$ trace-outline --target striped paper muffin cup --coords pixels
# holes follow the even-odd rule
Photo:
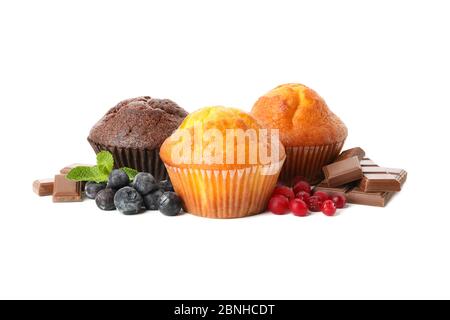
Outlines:
[[[323,177],[322,167],[333,162],[340,153],[344,144],[345,140],[332,144],[313,146],[308,146],[286,147],[286,160],[279,179],[289,185],[296,176],[304,176],[311,184],[315,184],[321,181]]]
[[[280,171],[284,161],[268,166],[253,166],[245,169],[227,170],[211,170],[174,167],[166,165],[172,183],[177,194],[182,198],[185,211],[198,216],[212,218],[219,218],[223,219],[234,218],[239,218],[258,214],[265,211],[270,197],[277,183]]]
[[[103,151],[109,151],[113,155],[115,168],[128,167],[138,170],[140,172],[150,172],[158,181],[163,180],[168,178],[167,171],[159,155],[159,149],[145,149],[123,148],[116,147],[99,144],[89,139],[87,139],[96,153]]]

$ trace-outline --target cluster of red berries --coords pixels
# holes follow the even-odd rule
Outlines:
[[[312,192],[310,184],[302,178],[301,177],[294,179],[294,187],[292,188],[282,185],[277,186],[274,191],[268,205],[268,210],[275,214],[282,215],[291,211],[294,215],[303,217],[308,215],[309,211],[314,212],[322,211],[326,216],[332,216],[336,213],[336,209],[344,208],[346,203],[346,199],[344,195],[338,194],[329,195],[328,193],[321,191]]]

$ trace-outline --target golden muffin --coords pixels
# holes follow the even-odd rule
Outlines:
[[[235,218],[248,216],[260,213],[266,209],[267,203],[276,183],[286,156],[284,148],[277,135],[271,136],[270,131],[263,129],[251,115],[237,109],[217,106],[201,109],[191,114],[183,121],[181,125],[161,146],[160,155],[166,167],[175,190],[183,200],[185,211],[200,216],[214,218]]]
[[[286,160],[281,175],[281,179],[286,182],[290,182],[295,176],[304,176],[311,184],[320,181],[322,173],[322,167],[334,161],[340,152],[347,136],[347,128],[340,118],[330,110],[324,100],[313,90],[304,85],[291,83],[280,85],[259,98],[253,107],[251,113],[260,123],[265,128],[280,129],[280,139],[286,149]]]

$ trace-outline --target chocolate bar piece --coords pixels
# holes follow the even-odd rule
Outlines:
[[[406,180],[407,174],[405,170],[380,167],[371,160],[367,158],[363,158],[360,162],[363,175],[361,181],[348,184],[336,187],[330,187],[325,180],[315,188],[315,191],[323,191],[332,194],[345,194],[348,203],[384,207],[394,194],[394,191],[400,191],[401,187]],[[364,187],[366,183],[367,188]]]
[[[401,169],[396,169],[380,167],[370,159],[365,158],[360,162],[363,172],[363,177],[359,185],[360,189],[365,192],[391,192],[400,191],[402,186],[406,180],[407,174],[405,170]]]
[[[322,183],[315,187],[314,191],[322,191],[331,194],[340,194],[345,196],[348,203],[364,205],[384,207],[390,199],[394,193],[392,192],[365,192],[358,187],[351,184],[346,185],[337,187],[328,187],[326,182],[322,182]]]
[[[361,179],[363,174],[362,173],[360,162],[365,156],[365,152],[361,147],[357,147],[350,149],[346,150],[341,153],[334,163],[332,163],[322,168],[325,176],[325,179],[329,187],[334,187],[346,184]]]
[[[365,192],[358,187],[355,187],[346,193],[347,202],[350,203],[364,205],[384,207],[390,199],[394,193],[392,192]]]
[[[359,187],[355,187],[351,184],[337,187],[328,187],[326,183],[322,181],[322,183],[315,187],[314,191],[321,191],[326,192],[330,194],[340,194],[345,196],[348,203],[364,205],[384,207],[390,199],[394,193],[392,192],[366,192],[362,191]]]
[[[378,167],[378,165],[374,163],[371,159],[367,158],[363,158],[360,162],[360,165],[363,167],[368,167],[370,166],[374,167]]]
[[[318,185],[314,188],[314,191],[321,191],[325,192],[329,194],[337,194],[346,195],[347,191],[348,191],[352,188],[351,185],[346,185],[335,187],[329,187],[326,181],[324,181]]]
[[[74,202],[82,200],[81,183],[79,182],[73,181],[66,179],[66,174],[59,174],[55,176],[54,183],[53,198],[53,202]]]
[[[41,179],[33,182],[33,190],[37,195],[42,196],[48,196],[53,194],[54,183],[54,179]]]
[[[362,166],[362,169],[363,173],[368,174],[392,174],[399,175],[403,173],[405,171],[402,169],[392,168],[388,168],[376,166]]]
[[[362,148],[358,147],[354,147],[356,148],[349,149],[341,152],[341,153],[335,161],[335,162],[343,160],[354,157],[354,156],[358,157],[359,161],[363,159],[365,155],[365,151]]]
[[[65,167],[60,170],[60,173],[63,174],[67,175],[73,168],[80,166],[86,166],[91,167],[94,165],[87,164],[75,163],[70,165],[69,165]],[[83,182],[85,181],[81,182],[81,190],[84,190],[86,183],[87,182]]]
[[[323,170],[328,186],[333,187],[338,186],[349,183],[354,181],[359,180],[363,177],[363,173],[358,156],[352,156],[352,157],[332,163],[328,165],[323,167]]]
[[[394,169],[379,167],[363,167],[363,177],[359,185],[360,189],[365,192],[391,192],[400,191],[402,186],[406,180],[407,174],[405,170],[399,169]]]

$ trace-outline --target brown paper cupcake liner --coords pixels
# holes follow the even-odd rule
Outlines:
[[[276,184],[284,161],[268,166],[253,166],[245,169],[227,170],[213,170],[182,168],[174,167],[166,165],[172,183],[177,194],[183,199],[185,211],[201,217],[216,218],[239,218],[254,215],[265,211],[267,207],[267,203]]]
[[[102,145],[95,142],[90,139],[87,139],[96,153],[103,151],[109,151],[113,155],[115,166],[115,168],[128,167],[138,170],[140,172],[150,172],[158,181],[163,180],[168,178],[167,171],[164,164],[160,158],[158,149],[144,149],[122,148]]]
[[[345,141],[346,140],[333,144],[313,146],[286,147],[286,160],[279,179],[288,184],[290,184],[296,176],[304,176],[311,184],[315,184],[321,181],[323,177],[322,167],[334,161],[341,151]]]

